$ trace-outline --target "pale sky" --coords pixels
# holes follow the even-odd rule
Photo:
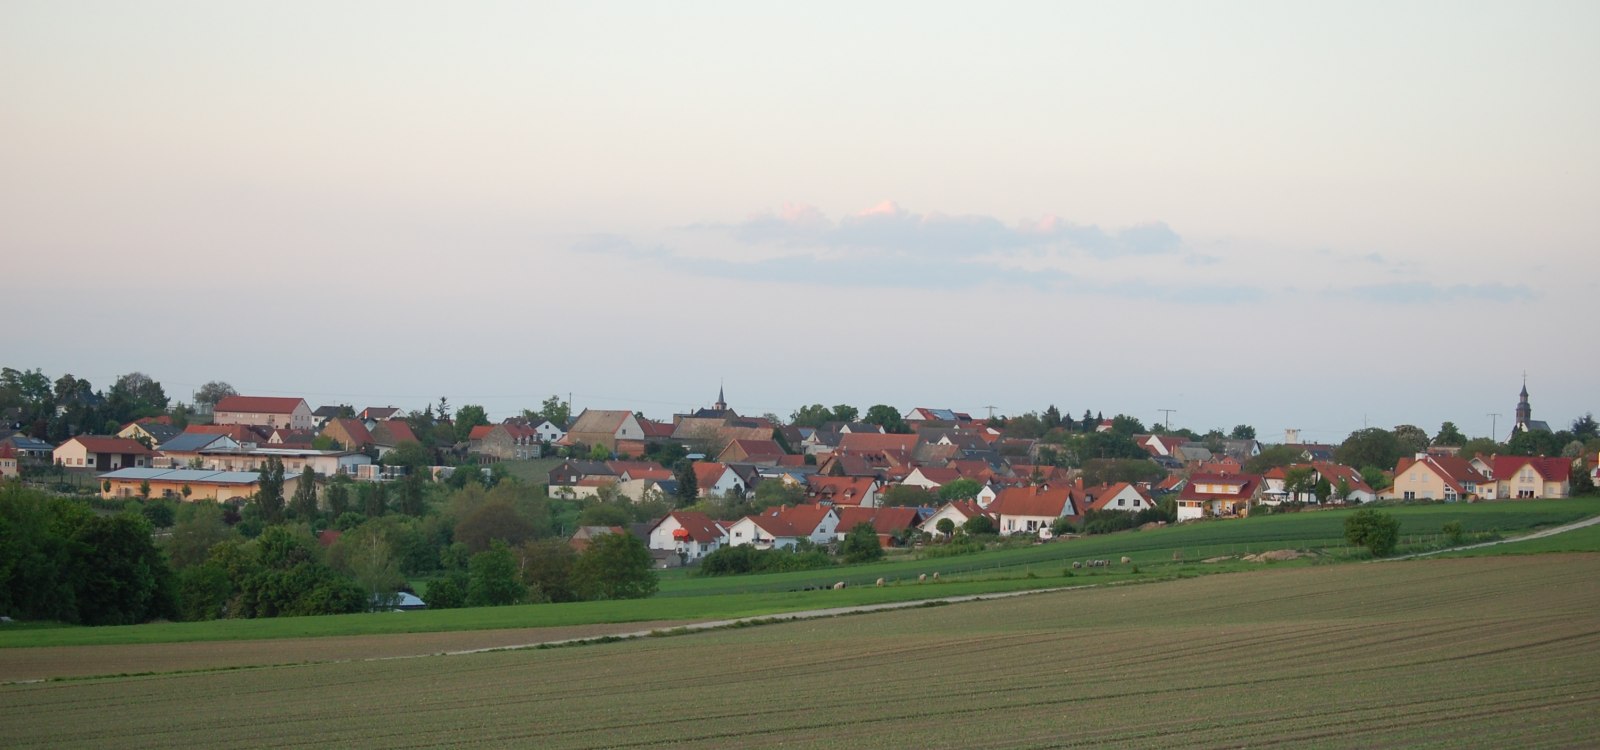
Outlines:
[[[415,408],[442,395],[504,417],[553,393],[574,394],[577,407],[634,408],[656,418],[713,401],[720,379],[738,411],[786,415],[805,403],[948,407],[975,413],[1094,409],[1203,429],[1249,422],[1269,441],[1298,426],[1306,439],[1335,441],[1364,425],[1457,423],[1471,436],[1505,429],[1526,369],[1536,417],[1562,427],[1597,404],[1596,301],[1600,287],[1600,3],[1065,3],[352,3],[12,3],[0,5],[0,299],[0,364],[89,377],[100,388],[131,369],[150,373],[176,398],[215,378],[251,394]]]

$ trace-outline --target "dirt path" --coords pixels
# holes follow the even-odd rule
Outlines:
[[[1381,560],[1386,561],[1405,560],[1429,556],[1443,553],[1482,548],[1548,537],[1598,524],[1600,524],[1600,516],[1595,516],[1590,518],[1512,538],[1498,540],[1407,555]]]

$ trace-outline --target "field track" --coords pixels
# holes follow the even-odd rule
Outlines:
[[[1600,554],[1411,561],[1393,564],[1274,569],[1140,586],[1104,588],[565,649],[14,685],[0,689],[0,745],[17,747],[334,747],[903,747],[1210,747],[1274,745],[1349,747],[1593,747],[1600,728]]]

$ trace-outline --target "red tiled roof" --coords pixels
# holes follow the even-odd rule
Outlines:
[[[917,442],[917,436],[913,434],[852,433],[841,434],[839,450],[848,453],[900,451],[909,454],[914,450]]]
[[[1197,473],[1192,475],[1180,494],[1180,499],[1191,500],[1222,499],[1248,499],[1260,485],[1262,480],[1259,475],[1203,473]],[[1201,492],[1197,487],[1202,484],[1208,485],[1223,485],[1229,490],[1224,492]]]
[[[748,516],[757,526],[776,537],[805,537],[813,533],[832,510],[828,506],[806,505],[786,506],[767,510],[760,514]]]
[[[686,533],[689,540],[699,543],[707,543],[719,541],[725,536],[725,531],[719,523],[703,513],[684,511],[673,511],[668,517],[675,519],[679,525]]]
[[[153,455],[153,451],[142,444],[130,439],[105,436],[79,435],[66,442],[76,442],[83,446],[88,452],[99,454],[120,454]]]
[[[644,420],[639,420],[646,439],[663,439],[670,438],[674,431],[674,425],[646,419]]]
[[[16,458],[16,451],[13,445],[8,442],[0,443],[0,458]]]
[[[419,442],[408,423],[400,419],[383,420],[375,429],[380,433],[386,430],[391,441],[395,444],[406,441]]]
[[[1078,516],[1081,511],[1074,502],[1072,488],[1051,488],[1034,486],[1005,488],[998,493],[996,500],[989,505],[988,512],[1003,515],[1026,516]]]
[[[775,458],[785,455],[781,446],[775,440],[759,440],[737,439],[730,442],[729,448],[736,446],[749,458]]]
[[[1572,460],[1565,458],[1529,457],[1525,456],[1494,456],[1492,463],[1493,478],[1497,481],[1508,481],[1525,466],[1531,466],[1544,481],[1553,482],[1571,481]]]
[[[875,480],[870,477],[834,477],[813,475],[808,478],[807,499],[812,502],[831,502],[837,505],[860,505],[864,497],[873,490]]]
[[[922,476],[929,481],[941,486],[962,477],[961,473],[958,469],[946,467],[945,468],[931,467],[920,467],[915,471],[920,471]]]
[[[1126,490],[1131,489],[1147,504],[1153,506],[1155,502],[1147,493],[1135,486],[1125,482],[1108,485],[1103,485],[1085,490],[1085,494],[1095,499],[1088,503],[1086,510],[1107,510],[1107,503]],[[1116,506],[1111,506],[1110,510],[1118,510]],[[1122,509],[1127,510],[1126,506]]]
[[[219,412],[242,412],[272,414],[288,414],[293,412],[304,400],[300,398],[286,397],[270,397],[228,396],[217,402],[213,410]]]
[[[879,508],[843,507],[836,510],[840,519],[837,529],[846,532],[863,522],[871,524],[876,532],[881,535],[891,535],[916,526],[918,519],[918,512],[916,508],[904,507]]]
[[[469,440],[480,441],[486,437],[495,429],[496,425],[480,425],[472,427],[469,433]]]
[[[612,460],[603,463],[617,476],[621,476],[624,472],[634,472],[635,479],[640,475],[636,472],[661,470],[665,468],[657,463],[648,461]]]
[[[353,418],[338,418],[329,421],[329,425],[338,424],[348,436],[353,445],[347,447],[352,450],[358,450],[373,442],[369,431],[361,420]],[[324,433],[329,429],[324,426]]]
[[[710,462],[698,462],[693,465],[698,489],[703,492],[717,483],[727,469],[726,464]]]

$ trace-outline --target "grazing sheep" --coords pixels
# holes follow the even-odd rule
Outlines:
[[[927,575],[928,574],[924,573],[919,575],[918,580],[919,583],[927,581]]]
[[[1072,564],[1072,569],[1082,569],[1082,563],[1078,561],[1074,561]]]
[[[1127,556],[1121,556],[1121,564],[1128,564],[1132,562],[1131,557]]]
[[[939,574],[937,571],[932,574],[932,578],[935,582],[939,580]]]
[[[885,584],[885,579],[881,577],[875,581],[875,586],[879,587],[883,587]]]
[[[846,583],[842,581],[838,581],[832,586],[833,590],[842,590],[846,588]]]

